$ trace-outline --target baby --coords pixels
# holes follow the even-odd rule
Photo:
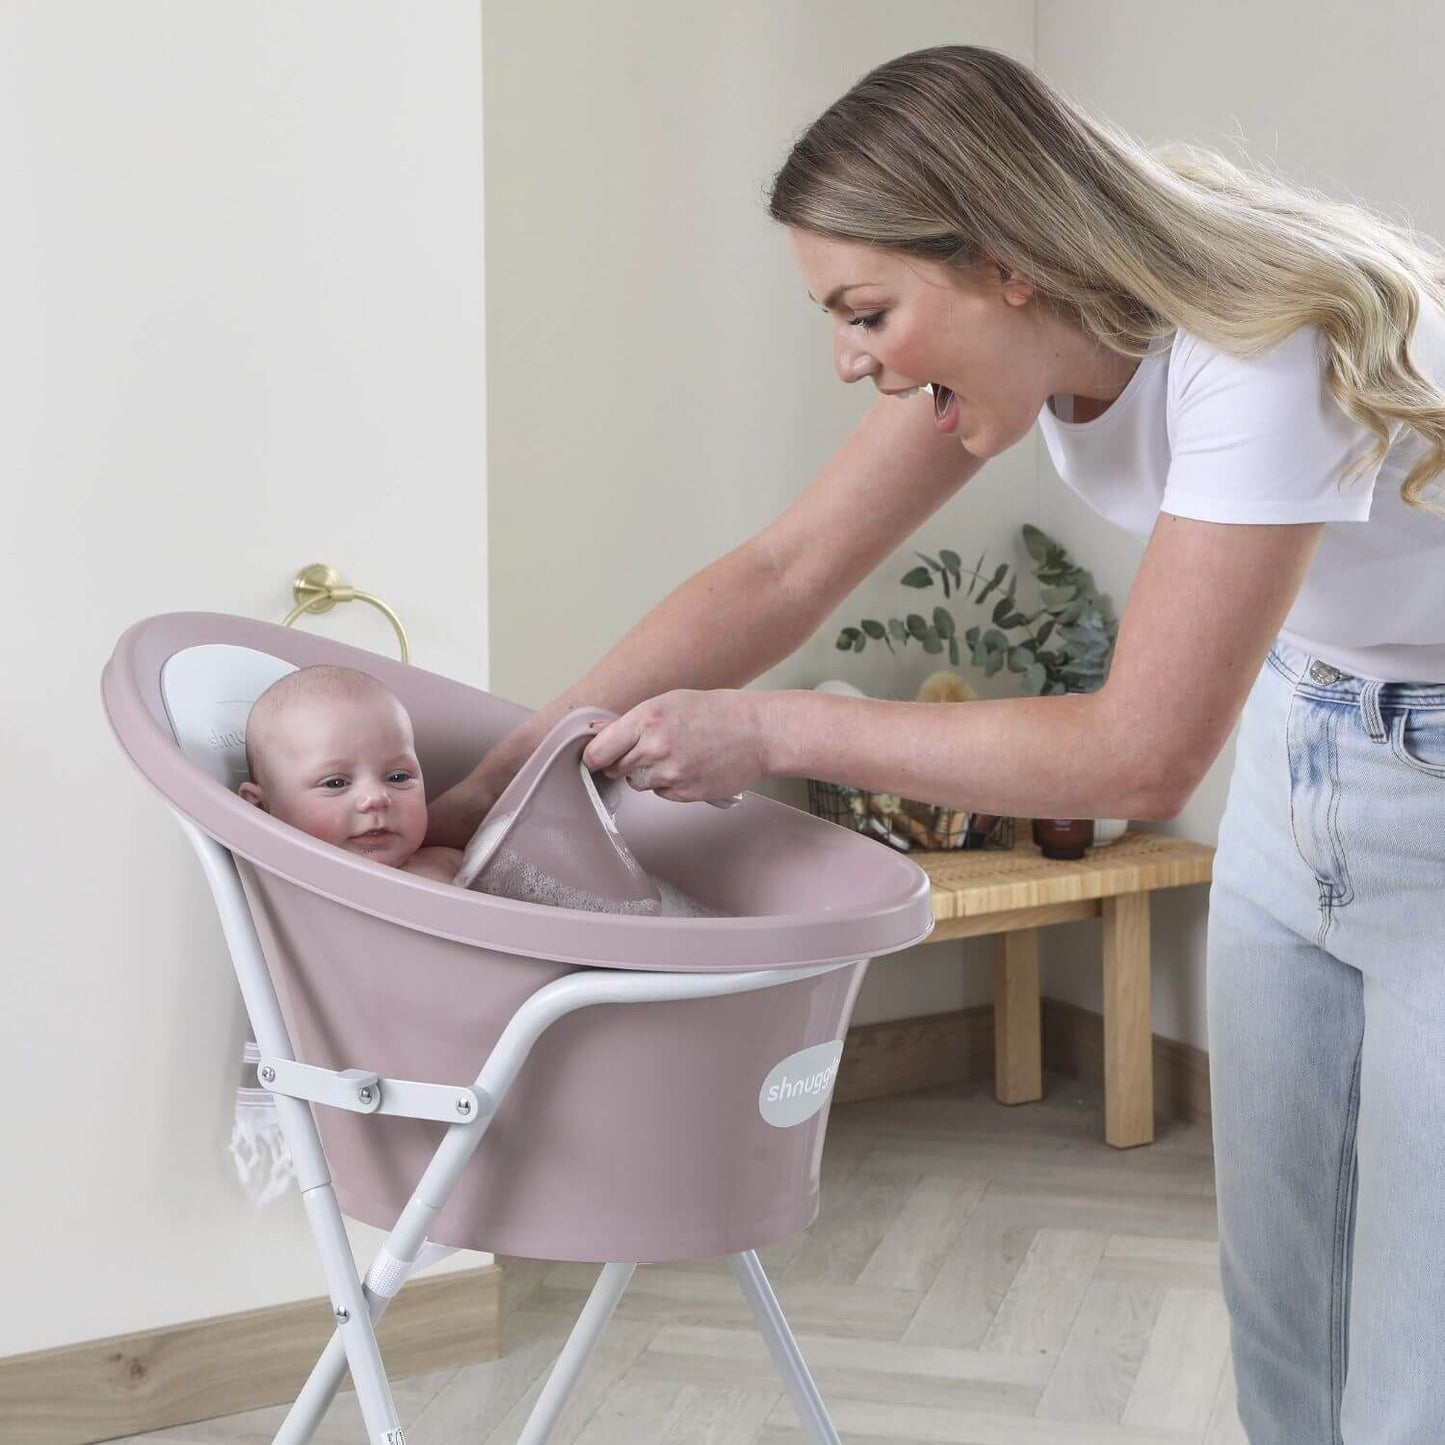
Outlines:
[[[463,860],[461,849],[422,845],[428,825],[424,780],[415,753],[411,720],[399,700],[383,683],[358,669],[318,664],[289,673],[267,688],[250,708],[246,731],[246,754],[251,780],[240,784],[238,794],[248,802],[311,835],[376,862],[443,883],[452,883]]]

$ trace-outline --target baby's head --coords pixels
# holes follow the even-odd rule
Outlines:
[[[289,673],[267,688],[250,708],[246,730],[246,755],[251,779],[237,789],[245,800],[307,833],[379,863],[399,867],[422,845],[428,826],[425,792],[409,717],[397,697],[378,680],[353,668],[318,664]]]

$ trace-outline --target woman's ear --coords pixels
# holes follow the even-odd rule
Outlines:
[[[1021,272],[1010,268],[995,258],[986,254],[979,259],[976,273],[988,290],[1000,294],[1007,303],[1015,306],[1022,305],[1034,298],[1036,290],[1033,282]]]
[[[1034,298],[1036,289],[1032,281],[1017,271],[1010,271],[1000,265],[1002,294],[1007,302],[1016,306],[1025,304]]]
[[[250,780],[242,783],[237,790],[240,797],[249,803],[259,808],[263,811],[267,811],[265,806],[264,795],[260,787]]]

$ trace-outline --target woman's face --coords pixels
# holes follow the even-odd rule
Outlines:
[[[1063,392],[1112,400],[1134,369],[1133,359],[1103,352],[1076,328],[1068,326],[1036,304],[1033,284],[1013,273],[1006,278],[998,268],[970,273],[861,243],[845,241],[790,227],[788,239],[812,299],[829,313],[833,328],[833,359],[839,377],[847,383],[869,378],[880,391],[893,393],[932,382],[935,388],[935,426],[954,436],[975,456],[986,457],[1002,452],[1026,435],[1050,395]],[[942,387],[952,392],[955,400],[945,404]]]

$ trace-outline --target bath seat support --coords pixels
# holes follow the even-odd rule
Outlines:
[[[854,959],[800,967],[717,973],[587,969],[552,981],[527,998],[508,1022],[472,1086],[478,1107],[470,1119],[452,1122],[364,1280],[359,1276],[307,1095],[277,1091],[276,1102],[339,1325],[273,1440],[273,1445],[308,1445],[349,1368],[371,1445],[406,1445],[378,1348],[374,1325],[414,1264],[433,1224],[538,1039],[556,1021],[584,1007],[714,997],[774,987],[856,965]],[[288,1083],[300,1078],[283,1017],[231,852],[172,809],[195,849],[211,887],[261,1055],[273,1065],[287,1065]],[[819,1445],[839,1445],[837,1436],[754,1252],[728,1256],[810,1438]],[[636,1266],[608,1263],[587,1302],[527,1425],[522,1445],[542,1445]],[[315,1099],[321,1103],[355,1110],[367,1078],[376,1078],[383,1100],[389,1080],[347,1070],[347,1100]],[[388,1280],[384,1294],[370,1284],[377,1270]],[[465,1089],[447,1089],[453,1102]],[[317,1069],[337,1081],[343,1074]]]

